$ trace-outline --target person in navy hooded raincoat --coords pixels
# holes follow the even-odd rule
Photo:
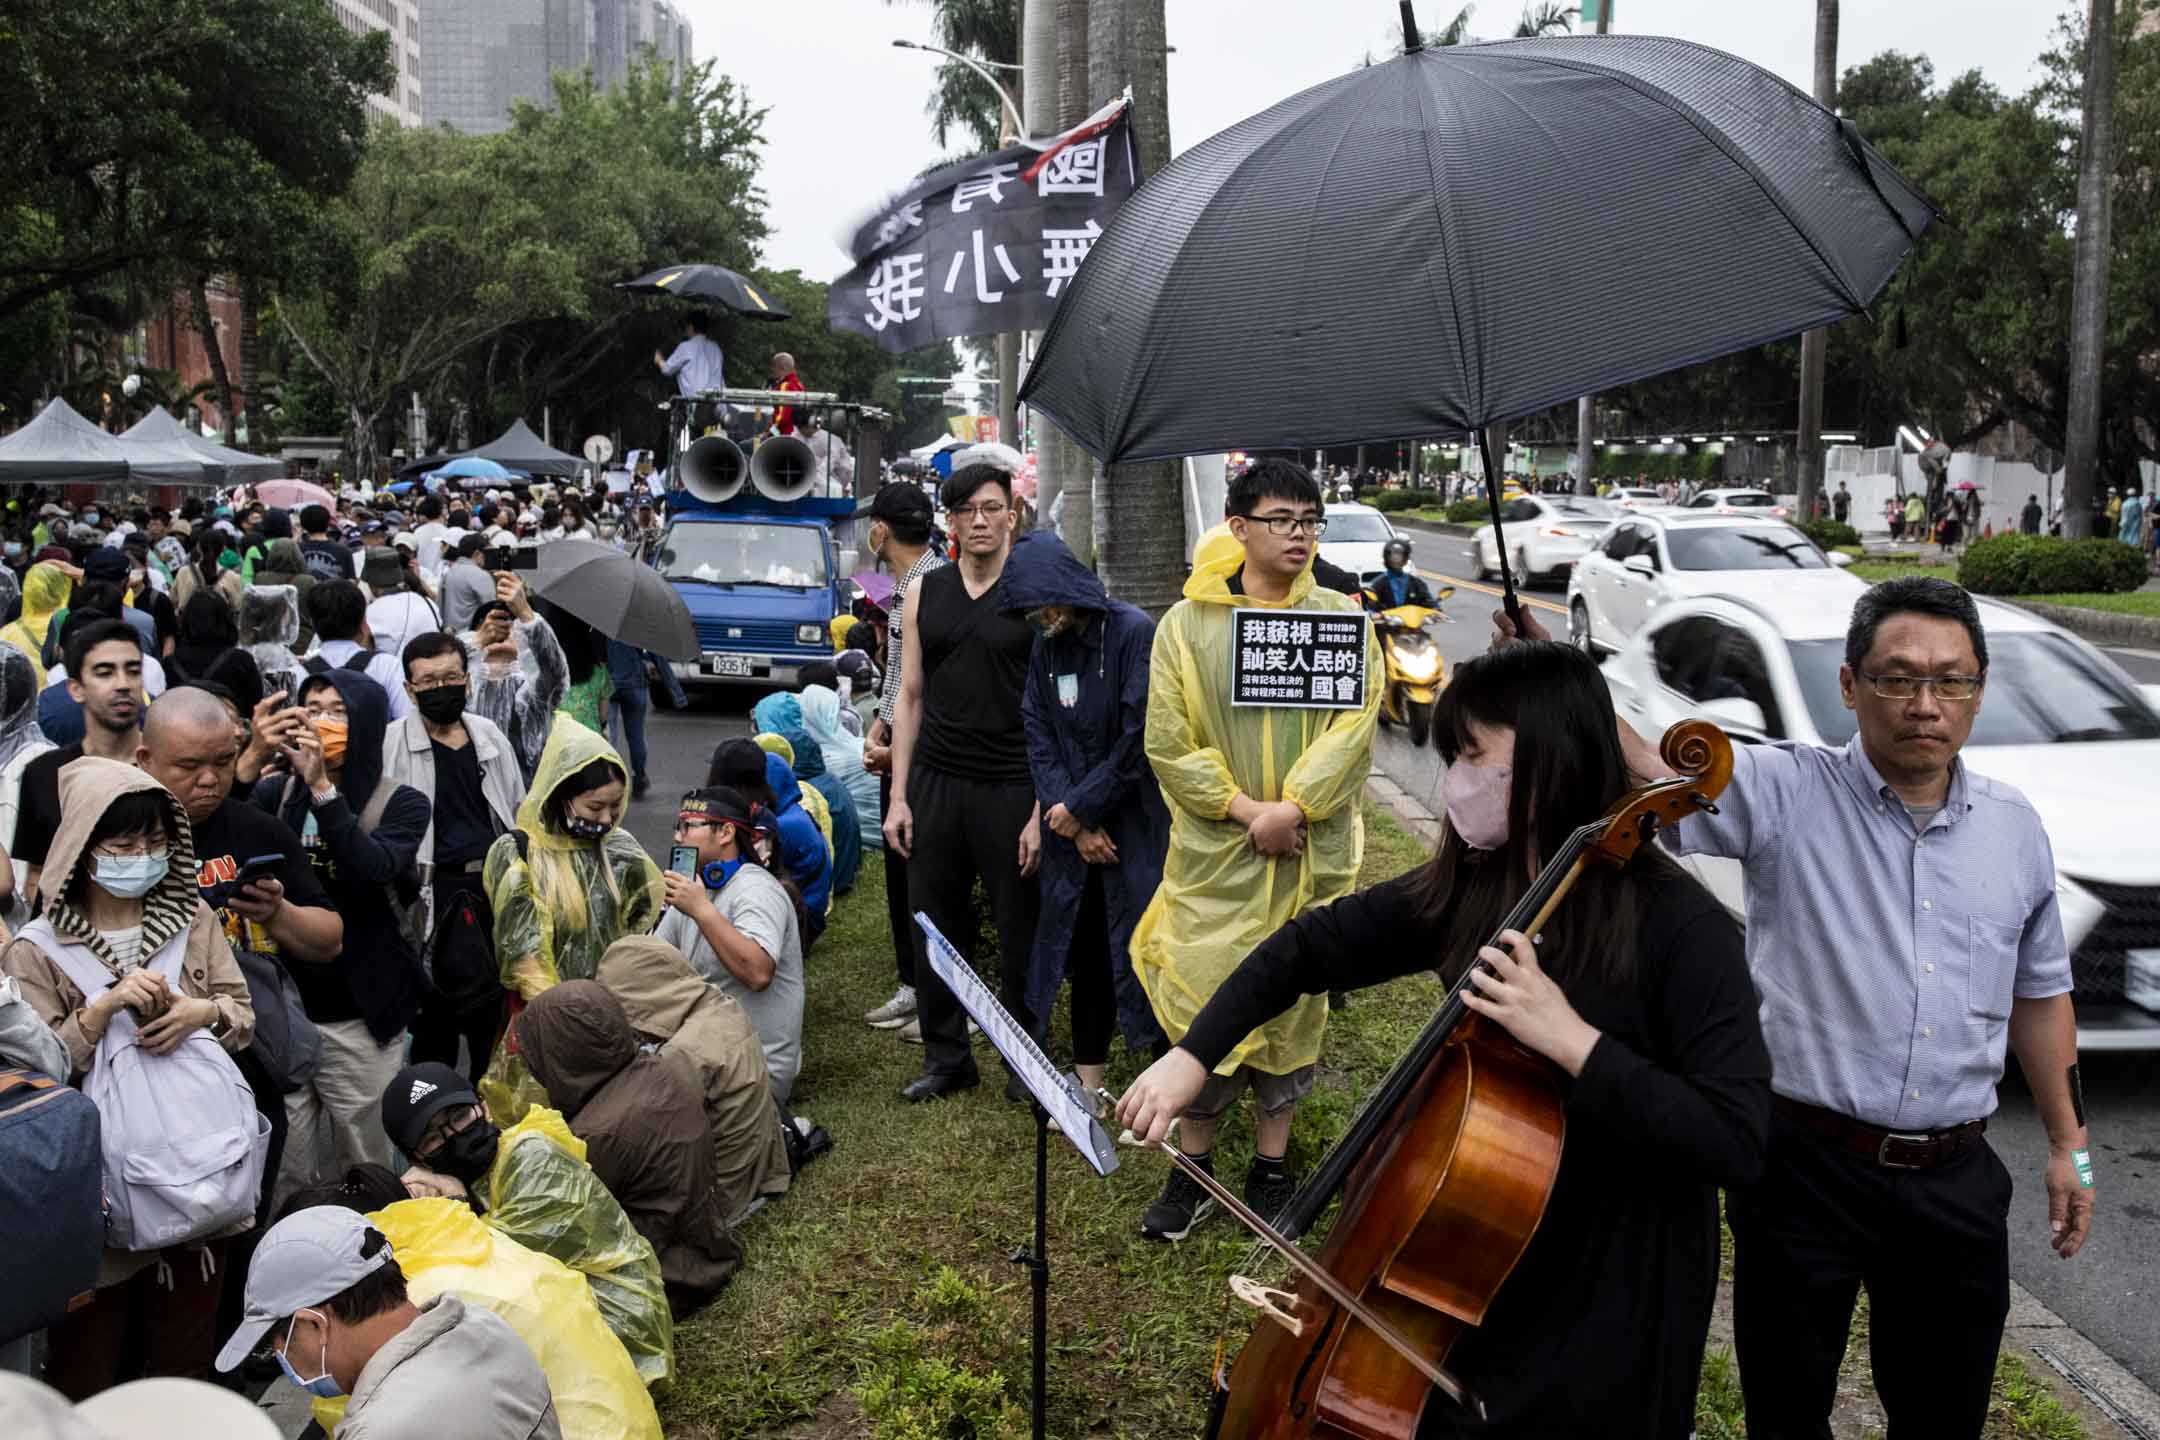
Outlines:
[[[1001,583],[1008,609],[1026,613],[1037,632],[1023,691],[1022,713],[1031,771],[1043,815],[1042,910],[1029,971],[1027,1001],[1032,1014],[1047,1017],[1061,981],[1071,975],[1074,1066],[1090,1091],[1103,1084],[1113,1028],[1122,1033],[1130,1051],[1160,1055],[1166,1042],[1128,959],[1129,938],[1160,881],[1170,829],[1168,810],[1143,752],[1154,623],[1138,608],[1110,600],[1098,579],[1053,534],[1038,532],[1012,550]]]

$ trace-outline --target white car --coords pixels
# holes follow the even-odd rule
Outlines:
[[[1845,572],[1848,556],[1827,555],[1803,534],[1783,521],[1689,510],[1673,510],[1655,514],[1637,513],[1622,517],[1574,567],[1568,582],[1569,638],[1594,656],[1617,648],[1666,604],[1698,595],[1721,594],[1747,599],[1791,593],[1835,597],[1826,603],[1850,604],[1867,586]]]
[[[1622,512],[1605,500],[1569,495],[1525,495],[1503,502],[1499,516],[1513,574],[1522,584],[1562,580],[1580,557],[1592,549]],[[1500,552],[1490,522],[1473,533],[1476,572],[1480,581],[1497,575],[1500,567]]]
[[[1708,510],[1714,513],[1731,514],[1752,511],[1764,511],[1774,518],[1790,519],[1792,509],[1768,491],[1752,488],[1721,488],[1702,491],[1692,498],[1684,508],[1691,510]]]
[[[1656,489],[1623,486],[1610,488],[1601,498],[1621,509],[1630,510],[1664,507],[1668,504]]]
[[[1318,553],[1321,558],[1361,578],[1384,568],[1383,552],[1387,542],[1400,535],[1384,514],[1371,506],[1355,503],[1334,503],[1325,506],[1326,529],[1319,538]]]
[[[1973,771],[2013,785],[2036,806],[2053,844],[2061,919],[2071,951],[2080,1048],[2092,1050],[2160,1050],[2160,847],[2130,841],[2150,832],[2160,805],[2160,686],[2138,687],[2083,640],[2021,609],[1984,600],[1978,602],[1990,649],[1988,689],[1963,757]],[[1709,718],[1742,743],[1781,740],[1841,746],[1854,734],[1854,715],[1843,705],[1838,680],[1851,602],[1794,590],[1747,600],[1709,597],[1681,601],[1658,612],[1603,668],[1618,711],[1636,730],[1651,737],[1682,718]],[[1738,862],[1691,856],[1687,864],[1744,924],[1744,899]],[[2131,1003],[2133,988],[2151,1009]]]

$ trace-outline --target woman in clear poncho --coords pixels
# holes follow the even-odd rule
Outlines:
[[[39,694],[34,661],[14,645],[0,643],[0,846],[11,850],[14,844],[23,772],[32,760],[55,747],[40,728],[36,716]],[[14,872],[13,898],[0,914],[13,910],[27,919],[27,865],[11,861]]]
[[[882,847],[882,810],[878,779],[863,767],[863,739],[846,731],[842,721],[842,706],[837,692],[822,685],[807,685],[798,696],[804,728],[820,748],[827,772],[846,788],[853,802],[861,843],[866,850]]]
[[[245,594],[239,613],[239,643],[256,663],[265,697],[283,691],[296,701],[302,669],[297,652],[300,641],[299,589],[292,585],[256,585]]]
[[[13,646],[30,659],[37,688],[43,689],[46,670],[41,658],[55,614],[67,607],[74,583],[58,566],[50,562],[41,562],[30,567],[22,582],[22,609],[18,618],[0,629],[0,641]]]
[[[479,606],[475,627],[461,637],[469,656],[468,710],[496,724],[511,741],[521,769],[530,783],[535,775],[555,712],[562,703],[570,681],[568,660],[550,623],[526,604],[520,613],[498,599]]]

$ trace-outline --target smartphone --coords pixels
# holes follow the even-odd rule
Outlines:
[[[269,854],[249,858],[243,862],[233,880],[199,888],[202,899],[213,909],[223,909],[228,907],[242,887],[267,878],[275,878],[286,862],[283,854]]]
[[[695,877],[698,872],[698,852],[696,847],[677,845],[672,848],[668,865],[668,871],[688,877]]]
[[[530,547],[519,546],[512,550],[509,568],[514,571],[526,571],[539,569],[540,559],[540,550],[538,546]]]

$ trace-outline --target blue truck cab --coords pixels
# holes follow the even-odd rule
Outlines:
[[[653,564],[683,598],[695,624],[701,652],[698,660],[672,662],[683,684],[746,684],[794,688],[803,664],[832,657],[831,622],[850,606],[852,554],[842,548],[841,538],[851,530],[857,502],[851,497],[809,497],[779,502],[745,485],[737,495],[714,504],[680,489],[668,493],[668,517]]]

